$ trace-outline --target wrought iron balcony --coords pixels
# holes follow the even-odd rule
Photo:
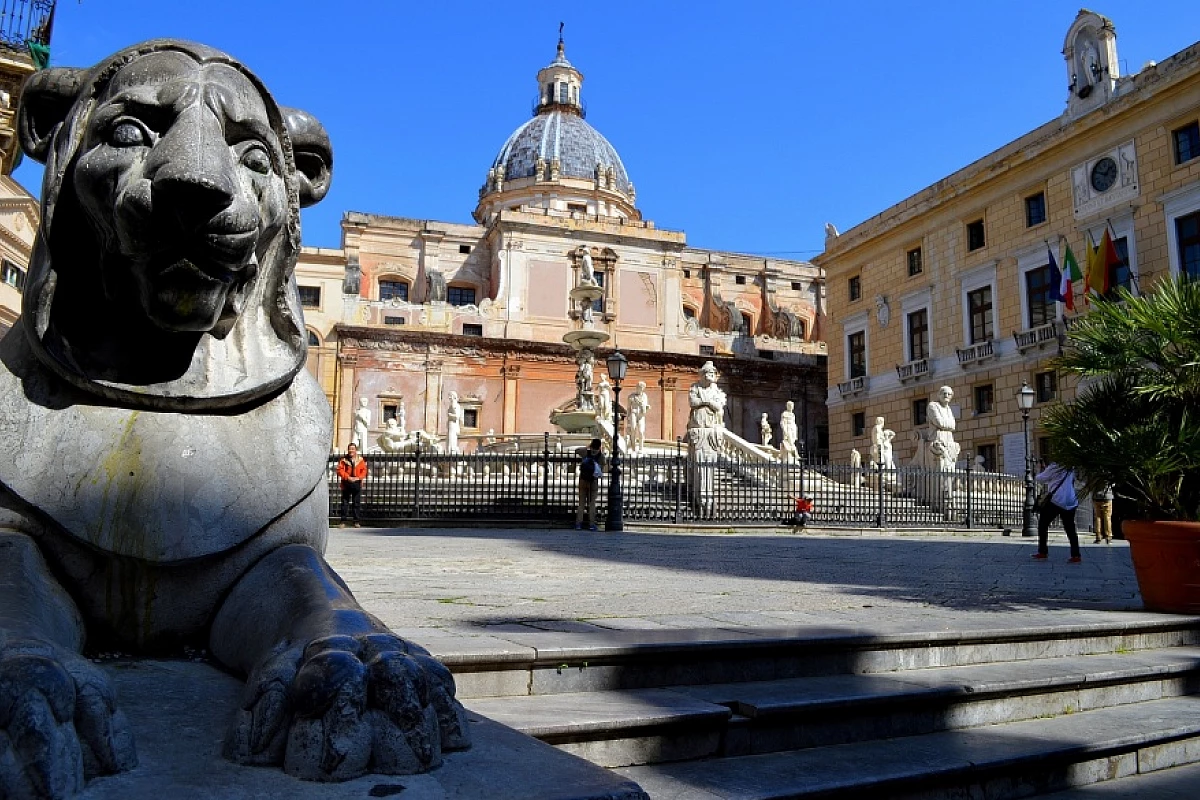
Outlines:
[[[28,48],[31,43],[45,47],[50,44],[51,31],[56,0],[0,0],[0,47],[28,54]]]
[[[902,383],[911,380],[917,380],[927,377],[932,371],[929,358],[923,358],[903,364],[896,365],[897,376]]]
[[[1019,332],[1013,331],[1013,337],[1018,351],[1023,352],[1035,347],[1041,347],[1051,343],[1058,344],[1058,326],[1057,322],[1052,321]]]
[[[988,340],[977,343],[961,349],[957,349],[956,353],[960,366],[964,368],[977,362],[992,358],[995,356],[993,340]]]

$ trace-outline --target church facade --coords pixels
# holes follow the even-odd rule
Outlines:
[[[349,441],[356,409],[369,410],[372,442],[402,408],[407,428],[444,433],[449,395],[455,393],[464,413],[459,437],[465,450],[487,435],[555,433],[549,416],[575,399],[576,353],[562,337],[579,326],[582,311],[568,301],[587,254],[604,295],[587,312],[596,328],[611,335],[607,346],[597,351],[597,382],[608,354],[616,347],[630,359],[626,393],[644,381],[651,405],[646,418],[646,438],[673,441],[684,433],[689,411],[687,391],[705,360],[715,362],[729,399],[728,429],[756,442],[762,413],[777,421],[787,401],[794,401],[802,446],[811,452],[824,446],[825,406],[824,284],[820,268],[810,263],[689,247],[684,232],[659,229],[638,209],[636,189],[616,149],[586,121],[581,96],[583,75],[567,60],[561,39],[554,61],[538,73],[539,101],[534,115],[507,138],[486,171],[470,225],[351,212],[344,215],[342,249],[304,249],[296,272],[309,328],[309,368],[318,376],[335,409],[337,447]]]
[[[898,464],[916,457],[932,398],[943,384],[951,387],[962,461],[978,458],[986,469],[1022,474],[1026,452],[1022,418],[1015,396],[1025,383],[1037,392],[1030,417],[1032,449],[1041,458],[1051,455],[1036,426],[1042,410],[1055,401],[1073,399],[1076,386],[1055,372],[1052,362],[1074,317],[1087,313],[1090,295],[1123,287],[1135,293],[1151,291],[1160,278],[1182,274],[1200,278],[1200,42],[1128,77],[1120,74],[1113,21],[1082,10],[1068,29],[1063,48],[1067,101],[1062,115],[842,234],[827,226],[826,250],[813,261],[825,270],[829,293],[829,384],[830,456],[848,461],[852,448],[867,454],[876,416],[897,433],[894,446]],[[1086,272],[1088,250],[1107,241],[1110,256],[1091,280],[1074,280],[1061,301],[1056,298],[1068,249]]]

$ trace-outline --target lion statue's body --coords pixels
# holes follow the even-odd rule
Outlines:
[[[325,464],[332,436],[325,395],[304,368],[305,334],[293,272],[299,247],[299,208],[319,201],[328,189],[333,155],[323,127],[305,112],[278,107],[254,75],[233,58],[201,45],[158,39],[120,52],[89,70],[48,69],[32,77],[22,96],[19,131],[25,152],[46,163],[42,225],[31,262],[21,319],[0,344],[0,444],[14,457],[0,461],[0,797],[67,797],[94,775],[124,770],[136,761],[131,734],[102,673],[79,656],[85,640],[131,652],[168,651],[186,643],[207,648],[227,667],[248,675],[246,697],[235,717],[225,752],[243,764],[280,764],[299,777],[337,781],[369,771],[410,772],[437,766],[441,749],[467,746],[467,732],[449,673],[420,648],[399,639],[361,608],[323,559],[328,511]]]

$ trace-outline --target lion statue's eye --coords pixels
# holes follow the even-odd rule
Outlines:
[[[270,174],[272,167],[270,158],[264,147],[260,145],[255,145],[248,148],[243,154],[241,158],[241,164],[254,172],[264,175]]]
[[[148,135],[142,127],[131,121],[122,121],[111,128],[109,136],[109,143],[118,147],[126,147],[139,146],[148,144]]]

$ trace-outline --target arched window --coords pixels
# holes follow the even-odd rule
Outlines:
[[[569,102],[569,90],[568,83],[558,83],[558,101],[561,103],[565,103]]]
[[[395,299],[407,302],[409,298],[409,282],[393,279],[381,279],[379,282],[379,300],[384,301]]]
[[[683,306],[683,312],[685,319],[691,319],[693,320],[697,318],[697,313],[696,309],[690,306]]]
[[[319,347],[321,343],[319,336],[313,331],[310,328],[307,332],[307,344],[311,347]]]

